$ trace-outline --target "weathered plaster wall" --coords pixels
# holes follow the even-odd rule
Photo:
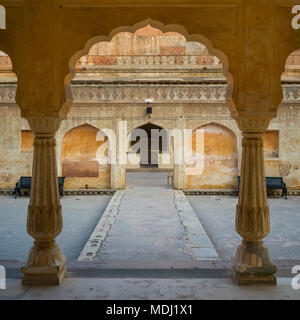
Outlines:
[[[215,123],[210,123],[197,129],[204,129],[204,148],[203,152],[204,158],[204,167],[202,173],[195,175],[189,175],[187,181],[187,189],[236,189],[237,181],[236,177],[238,172],[238,162],[237,139],[235,134],[230,129]],[[196,152],[196,130],[193,135],[193,151]]]
[[[177,125],[178,119],[183,115],[185,127],[193,130],[202,126],[206,127],[206,158],[205,181],[200,176],[188,177],[187,188],[191,189],[202,188],[233,188],[237,185],[233,173],[240,166],[241,156],[241,137],[235,121],[231,119],[226,105],[204,104],[200,105],[180,106],[154,106],[151,122],[170,131]],[[289,188],[300,189],[300,105],[290,105],[282,104],[279,109],[277,118],[272,121],[269,128],[270,132],[264,134],[266,175],[271,176],[282,175]],[[12,188],[20,176],[31,175],[32,152],[21,152],[21,146],[22,138],[21,131],[29,130],[27,122],[21,118],[18,107],[11,105],[0,108],[1,121],[0,126],[1,137],[0,144],[1,148],[0,169],[0,188]],[[62,163],[60,159],[64,159],[63,146],[64,137],[70,130],[86,124],[93,126],[98,129],[111,128],[120,120],[127,121],[128,129],[128,134],[135,128],[149,122],[149,118],[145,113],[145,106],[123,106],[108,106],[72,107],[68,119],[63,121],[61,126],[57,133],[57,147],[58,173],[62,176]],[[66,188],[85,188],[86,183],[91,188],[110,188],[110,169],[99,166],[99,178],[89,177],[73,177],[66,180]],[[75,142],[70,151],[72,156],[86,157],[86,139],[82,139],[82,144],[78,147]],[[222,182],[222,177],[226,176],[225,171],[228,175],[228,180]],[[233,136],[236,136],[236,143],[233,143]],[[237,152],[238,159],[234,159]],[[170,168],[174,168],[172,163]],[[128,141],[124,142],[129,145]]]
[[[96,141],[98,140],[97,136],[99,129],[85,123],[84,125],[77,127],[66,133],[63,139],[62,148],[61,164],[62,166],[62,176],[66,176],[65,185],[65,189],[81,189],[86,186],[93,189],[98,188],[105,189],[110,188],[110,165],[100,165],[97,159],[97,150],[105,141]]]
[[[20,115],[20,109],[10,105],[0,107],[0,152],[0,188],[6,189],[7,188],[13,188],[18,180],[20,176],[31,176],[32,156],[32,152],[28,153],[21,153],[21,137],[22,123]]]
[[[34,139],[34,135],[32,131],[30,130],[22,130],[21,133],[21,151],[22,153],[27,152],[33,152],[34,147],[33,145]]]
[[[269,129],[272,130],[279,130],[279,160],[273,160],[273,166],[278,173],[283,177],[289,188],[296,189],[300,189],[300,172],[299,168],[300,152],[300,104],[296,105],[287,105],[285,106],[281,105],[278,111],[278,117],[271,122]]]

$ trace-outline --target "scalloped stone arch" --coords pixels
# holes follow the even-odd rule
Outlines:
[[[94,37],[87,41],[83,49],[75,53],[69,60],[69,68],[70,72],[65,76],[65,81],[66,101],[65,106],[68,110],[71,106],[72,101],[71,84],[72,79],[75,75],[75,67],[76,63],[82,56],[87,55],[91,47],[100,42],[110,42],[116,34],[123,32],[127,32],[134,33],[138,30],[148,25],[159,30],[164,33],[171,32],[176,32],[184,36],[187,41],[194,41],[203,44],[207,49],[209,53],[217,57],[221,61],[223,69],[223,74],[227,80],[227,85],[226,98],[227,104],[230,110],[235,109],[232,97],[234,80],[233,82],[233,77],[229,71],[229,61],[223,52],[213,47],[209,39],[199,34],[189,34],[183,26],[174,24],[166,25],[150,18],[131,26],[121,26],[112,30],[108,36],[102,35]]]

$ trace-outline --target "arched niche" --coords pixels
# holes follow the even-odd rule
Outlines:
[[[194,153],[199,150],[203,153],[204,165],[200,173],[198,170],[193,173],[193,165],[189,169],[189,174],[187,177],[187,189],[235,189],[237,185],[238,164],[237,137],[233,131],[222,125],[213,122],[202,126],[194,130],[192,137],[192,149]],[[196,144],[196,135],[198,130],[202,131],[203,137],[204,148],[197,149]]]
[[[65,186],[66,189],[83,189],[87,187],[90,189],[103,189],[110,188],[110,164],[100,164],[97,157],[97,152],[100,146],[102,146],[107,140],[107,138],[103,132],[94,126],[88,124],[84,124],[72,129],[65,134],[62,144],[62,153],[61,157],[62,165],[62,175],[66,177]],[[99,141],[99,136],[100,134],[103,141]]]
[[[227,82],[226,98],[227,104],[231,111],[235,110],[235,106],[232,98],[233,90],[233,78],[229,70],[229,61],[225,54],[221,51],[213,47],[212,43],[204,36],[197,34],[189,34],[185,28],[179,25],[165,25],[159,22],[149,18],[132,26],[123,26],[113,29],[108,36],[97,36],[88,40],[82,50],[78,51],[70,58],[69,63],[70,72],[65,77],[65,82],[66,96],[67,100],[64,107],[64,112],[68,112],[71,105],[72,98],[71,82],[82,65],[97,64],[101,66],[108,65],[112,65],[116,64],[116,57],[109,57],[113,59],[108,59],[107,56],[99,57],[99,51],[103,45],[110,45],[115,37],[118,37],[118,34],[129,33],[142,37],[146,35],[148,26],[155,30],[158,35],[179,35],[187,41],[201,44],[206,48],[209,56],[208,60],[210,60],[215,64],[220,64],[222,67],[222,72]],[[90,52],[94,54],[90,54],[91,61],[85,61]],[[177,62],[181,60],[179,55],[179,59],[176,59]],[[175,53],[179,53],[176,48]],[[100,45],[100,49],[96,47]],[[206,58],[204,63],[207,63]],[[208,62],[209,65],[212,62]]]

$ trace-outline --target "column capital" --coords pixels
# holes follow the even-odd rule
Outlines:
[[[31,117],[26,117],[33,132],[37,134],[53,134],[59,129],[62,119],[58,117],[41,117],[33,116]]]
[[[234,111],[231,115],[236,121],[239,128],[242,132],[256,133],[263,132],[267,130],[270,122],[272,119],[276,117],[276,112],[274,111],[267,112],[253,111]]]

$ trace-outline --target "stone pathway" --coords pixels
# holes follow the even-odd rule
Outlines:
[[[149,186],[151,187],[138,186],[138,187],[116,192],[78,259],[80,261],[93,261],[109,268],[194,268],[199,260],[208,260],[217,259],[218,255],[194,211],[190,205],[182,191],[176,191],[169,188]]]

